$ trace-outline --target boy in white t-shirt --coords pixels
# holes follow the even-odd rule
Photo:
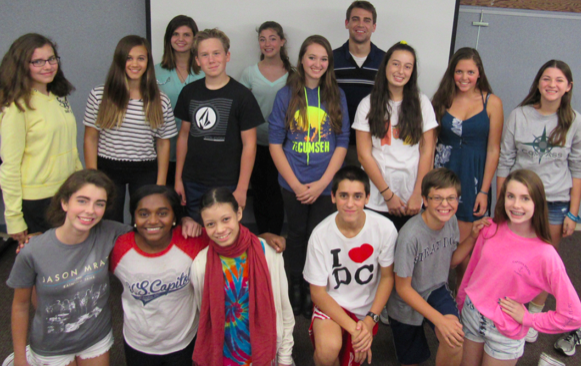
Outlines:
[[[381,215],[364,209],[369,200],[370,190],[369,178],[365,172],[355,167],[344,167],[336,173],[332,183],[332,200],[338,211],[325,219],[315,228],[308,243],[307,258],[303,274],[306,281],[310,283],[311,296],[315,305],[310,330],[311,338],[315,348],[314,360],[317,366],[330,365],[358,365],[367,359],[371,362],[371,344],[377,329],[378,315],[386,304],[394,285],[393,263],[397,232],[392,222]]]

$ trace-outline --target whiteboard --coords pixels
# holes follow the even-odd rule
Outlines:
[[[256,30],[262,22],[272,20],[281,24],[287,36],[287,47],[291,63],[296,66],[299,49],[304,39],[313,34],[320,34],[328,39],[333,49],[340,47],[348,38],[348,32],[345,28],[345,12],[353,0],[213,0],[209,1],[189,0],[150,0],[149,16],[153,54],[156,63],[160,62],[163,51],[163,38],[167,24],[175,16],[181,14],[191,16],[196,22],[200,30],[217,27],[226,33],[231,42],[231,59],[227,67],[227,74],[238,79],[245,68],[258,62],[260,54]],[[378,14],[376,31],[372,36],[371,41],[385,51],[396,42],[404,40],[416,49],[419,65],[419,82],[421,90],[431,98],[447,66],[452,43],[457,0],[372,0]]]

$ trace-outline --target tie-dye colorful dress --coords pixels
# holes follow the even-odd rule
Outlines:
[[[243,253],[241,256],[234,258],[220,256],[225,280],[224,288],[225,294],[225,329],[223,353],[224,354],[223,365],[228,366],[252,365],[249,325],[249,291],[247,254]]]

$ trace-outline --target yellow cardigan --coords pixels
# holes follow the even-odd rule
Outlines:
[[[22,101],[21,105],[26,109],[22,113],[13,103],[0,112],[0,155],[3,161],[0,167],[0,185],[4,199],[6,223],[9,235],[27,230],[22,211],[22,200],[37,200],[52,197],[61,185],[74,171],[82,169],[77,150],[77,124],[71,108],[66,98],[57,97],[53,94],[45,95],[33,90],[30,105],[34,110],[28,109]]]

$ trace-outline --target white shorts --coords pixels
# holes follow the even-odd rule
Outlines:
[[[515,340],[507,337],[500,333],[492,321],[481,314],[471,301],[467,295],[462,312],[462,316],[463,330],[466,338],[477,343],[484,343],[484,351],[490,356],[499,360],[513,360],[519,358],[524,354],[525,339]]]
[[[114,340],[112,331],[110,331],[107,336],[92,346],[78,353],[65,355],[53,356],[44,356],[36,354],[28,345],[27,348],[27,361],[32,366],[64,366],[68,365],[75,360],[76,357],[83,359],[95,358],[104,354],[109,351],[112,346],[113,346]]]

